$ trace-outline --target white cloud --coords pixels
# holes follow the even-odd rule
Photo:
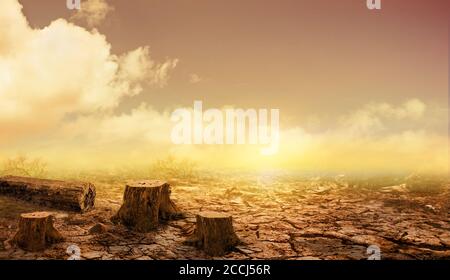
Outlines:
[[[108,4],[106,0],[88,0],[82,2],[81,9],[76,12],[70,19],[76,22],[86,23],[88,27],[92,28],[97,26],[101,24],[106,18],[108,14],[114,10],[114,8]]]
[[[372,103],[350,112],[338,118],[334,126],[322,132],[311,133],[300,127],[284,129],[281,134],[281,154],[290,156],[283,162],[309,169],[324,170],[340,170],[372,172],[381,171],[393,172],[409,170],[414,170],[438,172],[446,172],[448,168],[448,152],[446,123],[448,111],[442,107],[427,105],[422,101],[417,99],[410,99],[400,105],[395,105],[388,103]]]
[[[111,53],[111,47],[103,35],[94,30],[90,31],[61,19],[55,20],[43,29],[31,29],[21,11],[21,6],[17,0],[1,0],[0,5],[0,67],[0,128],[2,135],[0,142],[7,142],[22,136],[56,130],[67,114],[88,114],[97,112],[108,113],[118,106],[124,97],[136,95],[142,91],[145,84],[164,86],[167,82],[171,70],[176,66],[177,60],[170,60],[160,63],[153,61],[150,56],[148,47],[141,47],[128,53],[118,56]]]
[[[170,72],[177,64],[176,58],[158,63],[151,59],[149,47],[142,47],[121,55],[112,54],[110,45],[103,35],[94,30],[90,31],[59,18],[43,29],[31,29],[21,11],[21,7],[17,0],[0,0],[0,145],[2,153],[19,151],[39,153],[44,158],[75,165],[80,158],[90,165],[95,161],[105,163],[143,162],[147,163],[156,158],[157,153],[172,150],[199,158],[204,165],[217,166],[224,164],[247,166],[257,165],[272,160],[277,164],[298,168],[315,168],[319,170],[329,168],[350,167],[358,169],[377,168],[413,168],[427,163],[433,167],[447,165],[447,134],[428,130],[432,127],[447,126],[447,112],[433,107],[418,99],[411,99],[398,106],[387,103],[373,103],[339,117],[334,128],[321,133],[311,133],[301,127],[285,128],[281,133],[280,151],[278,156],[260,159],[259,148],[239,146],[222,147],[174,146],[170,144],[170,131],[172,127],[168,113],[161,113],[144,104],[124,114],[115,115],[114,111],[126,97],[139,95],[146,85],[163,86],[167,84]],[[191,76],[191,82],[201,82],[201,76]],[[314,116],[315,127],[321,123],[320,116]]]
[[[393,121],[407,122],[412,121],[416,121],[422,118],[426,111],[426,105],[421,100],[415,99],[410,99],[399,106],[395,106],[388,103],[371,103],[341,118],[341,124],[347,133],[361,136],[366,135],[372,135],[377,134],[388,128],[386,125],[392,125]]]
[[[149,47],[140,47],[137,49],[127,53],[119,57],[119,69],[117,75],[122,84],[127,86],[127,89],[132,89],[131,95],[139,94],[142,89],[141,86],[144,82],[147,84],[162,87],[166,86],[169,78],[170,71],[174,69],[178,63],[178,59],[168,60],[162,63],[157,63],[151,59],[149,49]]]
[[[189,78],[189,83],[194,84],[196,84],[202,82],[203,80],[199,75],[194,73],[195,74],[191,74]]]
[[[161,113],[144,103],[127,113],[118,115],[108,114],[93,114],[80,117],[73,121],[65,123],[61,128],[59,136],[62,141],[69,139],[76,139],[77,143],[96,147],[103,146],[116,147],[119,145],[125,145],[129,149],[141,149],[143,145],[164,145],[169,144],[171,124],[168,113]]]

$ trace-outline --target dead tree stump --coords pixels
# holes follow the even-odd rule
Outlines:
[[[166,182],[154,180],[147,180],[133,183],[126,186],[122,205],[117,214],[111,220],[116,223],[119,222],[132,229],[139,232],[147,232],[156,228],[161,220],[167,220],[181,215],[173,201],[170,198],[170,185]]]
[[[219,256],[223,255],[241,242],[235,233],[232,223],[232,216],[227,214],[211,212],[203,212],[196,215],[196,227],[193,235],[185,242],[188,244],[193,245],[204,250],[208,255],[215,256]]]
[[[62,235],[54,228],[53,223],[53,217],[50,213],[46,212],[35,212],[31,213],[21,214],[19,222],[19,230],[13,238],[13,243],[17,244],[21,248],[27,251],[40,251],[45,249],[49,245],[63,240]]]

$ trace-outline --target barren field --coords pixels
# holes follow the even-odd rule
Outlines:
[[[254,178],[213,178],[193,180],[171,180],[172,197],[186,217],[169,222],[153,232],[144,234],[131,232],[121,225],[113,225],[109,219],[120,207],[126,180],[92,182],[97,186],[96,209],[84,214],[78,214],[53,210],[29,204],[12,198],[0,197],[0,259],[66,259],[70,256],[66,251],[71,244],[80,247],[82,259],[128,259],[132,260],[171,259],[208,259],[212,258],[197,249],[184,244],[185,239],[193,232],[196,212],[208,210],[232,214],[235,229],[242,243],[220,259],[367,259],[367,248],[374,244],[381,249],[381,259],[450,259],[450,192],[448,182],[428,189],[422,181],[415,184],[382,184],[377,181],[352,181],[340,177],[328,179],[324,178],[264,177]],[[19,213],[44,210],[55,212],[55,227],[65,236],[65,241],[54,245],[45,251],[38,253],[25,252],[11,245],[9,240],[17,230]]]

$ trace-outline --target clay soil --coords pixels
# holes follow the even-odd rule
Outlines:
[[[413,189],[401,184],[389,186],[380,186],[376,184],[352,183],[343,179],[332,179],[266,178],[250,180],[240,178],[210,179],[200,180],[169,180],[172,186],[172,197],[186,217],[163,224],[156,230],[149,233],[134,233],[119,225],[111,224],[110,218],[118,209],[121,203],[125,182],[93,182],[97,188],[96,209],[84,214],[58,211],[29,204],[13,198],[0,197],[0,259],[66,259],[71,256],[66,251],[70,245],[79,246],[82,259],[120,259],[133,260],[170,259],[213,259],[198,249],[183,244],[194,228],[195,214],[201,211],[217,211],[231,214],[236,232],[242,243],[226,255],[217,259],[332,259],[368,259],[367,248],[372,245],[380,247],[382,259],[450,259],[450,189],[447,183],[433,190]],[[42,252],[35,253],[26,252],[10,244],[9,240],[17,230],[19,214],[32,211],[52,211],[55,216],[55,226],[66,239],[62,242],[54,245]]]

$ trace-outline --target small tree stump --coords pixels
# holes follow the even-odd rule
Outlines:
[[[13,243],[17,244],[21,248],[27,251],[40,251],[45,249],[49,245],[63,240],[62,235],[54,228],[53,223],[53,217],[50,213],[46,212],[35,212],[31,213],[21,214],[19,222],[19,230],[13,238]]]
[[[119,222],[128,227],[139,232],[147,232],[156,228],[159,224],[160,220],[169,219],[179,215],[180,213],[174,203],[170,198],[170,185],[166,182],[154,180],[147,180],[133,183],[126,186],[124,196],[123,203],[117,214],[112,219],[113,222]]]
[[[232,216],[227,214],[211,212],[203,212],[196,215],[196,228],[192,236],[185,242],[188,244],[193,245],[204,250],[208,254],[214,256],[219,256],[223,255],[234,247],[240,243],[240,241],[234,231],[232,223]]]

